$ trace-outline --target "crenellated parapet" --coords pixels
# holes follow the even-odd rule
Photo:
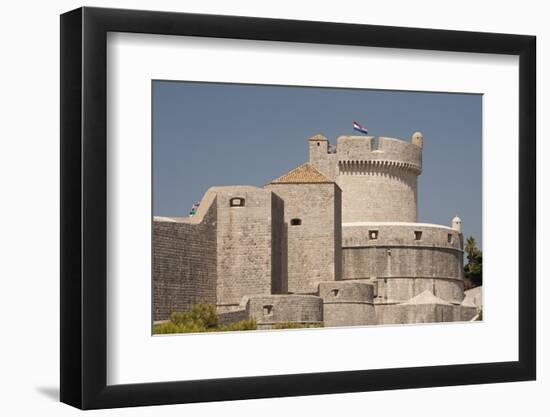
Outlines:
[[[340,173],[367,173],[371,172],[376,173],[387,173],[389,174],[393,173],[398,174],[404,171],[410,171],[419,176],[421,172],[421,166],[407,162],[391,160],[340,160],[338,163]]]
[[[340,136],[337,141],[337,145],[338,165],[343,166],[358,164],[366,167],[375,166],[386,166],[414,170],[418,176],[422,170],[422,148],[414,144],[397,139],[384,137],[364,136]]]
[[[327,138],[322,135],[315,135],[309,139],[310,164],[339,185],[342,191],[342,218],[344,222],[373,221],[390,221],[413,222],[417,221],[417,178],[422,172],[423,135],[415,131],[410,142],[388,137],[362,136],[339,136],[336,146],[332,146]]]

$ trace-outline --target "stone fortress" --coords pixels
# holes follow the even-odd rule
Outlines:
[[[279,323],[321,324],[326,327],[337,326],[469,321],[479,313],[479,304],[465,296],[463,274],[463,240],[460,217],[453,218],[451,227],[417,222],[417,179],[422,171],[423,134],[415,132],[411,142],[391,138],[367,136],[340,136],[335,147],[322,134],[309,138],[309,161],[262,187],[234,186],[212,187],[205,194],[194,217],[155,217],[153,223],[153,321],[167,320],[173,311],[188,311],[193,304],[204,303],[215,304],[221,321],[226,323],[254,318],[260,328],[270,328]]]

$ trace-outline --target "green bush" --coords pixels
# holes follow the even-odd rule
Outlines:
[[[194,304],[190,312],[173,312],[171,315],[171,322],[181,326],[195,326],[207,328],[217,327],[218,321],[216,311],[216,306],[211,304]]]
[[[162,334],[185,333],[192,333],[203,332],[207,331],[207,329],[199,325],[191,323],[183,324],[177,324],[171,321],[165,323],[155,324],[153,328],[153,334]]]
[[[283,323],[278,323],[273,326],[273,329],[292,329],[311,328],[319,328],[323,327],[323,323],[303,323],[289,322],[285,322]]]
[[[185,312],[173,312],[169,322],[155,324],[153,327],[153,334],[193,333],[231,331],[256,330],[257,326],[255,320],[244,320],[226,325],[219,325],[215,305],[207,304],[197,304],[192,307],[191,311]]]
[[[216,331],[237,331],[256,330],[257,328],[256,320],[252,319],[250,320],[244,320],[226,325],[223,325],[219,327]]]

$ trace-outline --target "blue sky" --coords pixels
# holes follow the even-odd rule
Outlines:
[[[465,237],[473,235],[481,246],[482,240],[482,95],[414,92],[378,90],[248,85],[171,81],[153,81],[153,215],[186,216],[194,202],[199,201],[208,188],[215,185],[263,185],[308,160],[308,137],[318,133],[324,134],[334,145],[338,136],[353,134],[352,121],[356,120],[368,128],[370,134],[397,138],[409,141],[413,132],[420,131],[424,134],[423,172],[419,179],[418,213],[420,222],[448,225],[455,214],[462,217]]]

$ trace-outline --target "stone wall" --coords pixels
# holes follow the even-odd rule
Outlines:
[[[309,163],[313,166],[329,179],[335,182],[338,172],[338,157],[337,153],[333,151],[329,151],[330,143],[323,135],[317,135],[309,139]]]
[[[377,302],[403,302],[427,290],[444,300],[455,303],[461,303],[464,297],[462,234],[448,227],[416,223],[373,223],[348,224],[343,226],[343,279],[349,280],[377,278],[378,283]]]
[[[395,305],[376,305],[376,311],[378,324],[404,324],[427,323],[450,322],[455,320],[456,311],[461,307],[457,306],[438,304],[426,304],[416,305],[399,304]]]
[[[377,324],[375,309],[373,303],[374,289],[374,285],[367,283],[344,281],[335,281],[337,282],[320,283],[319,288],[319,295],[323,300],[323,318],[325,327],[364,325],[372,325]]]
[[[449,248],[427,247],[400,247],[396,245],[383,247],[344,248],[344,279],[352,279],[365,278],[373,276],[380,277],[434,277],[454,279],[461,279],[461,271],[460,264],[461,252]]]
[[[255,319],[259,329],[265,329],[272,328],[275,324],[280,323],[319,324],[323,323],[323,303],[322,299],[316,296],[308,295],[272,295],[268,296],[250,296],[247,305],[248,318]]]
[[[215,187],[211,189],[217,196],[217,243],[218,265],[217,304],[220,311],[236,308],[244,295],[271,294],[272,288],[281,292],[284,288],[281,276],[280,260],[282,256],[282,230],[274,230],[273,227],[283,227],[283,204],[279,201],[273,201],[273,196],[270,191],[254,187],[237,186],[233,187]],[[280,246],[274,248],[273,242]]]
[[[480,308],[482,307],[483,303],[483,297],[482,286],[480,286],[465,291],[465,298],[463,302],[467,305],[474,306]]]
[[[236,309],[236,310],[221,312],[219,311],[217,312],[218,322],[219,325],[226,325],[249,319],[246,309]]]
[[[335,257],[335,280],[341,280],[343,276],[343,256],[342,243],[343,239],[342,216],[342,192],[336,186],[336,191],[334,197],[334,221]]]
[[[272,245],[271,264],[272,268],[271,275],[272,279],[271,290],[271,294],[286,294],[288,291],[288,268],[287,264],[288,252],[287,247],[288,243],[287,238],[287,226],[284,220],[284,201],[275,194],[271,193],[271,215]]]
[[[479,308],[475,307],[461,305],[459,306],[453,306],[456,308],[455,313],[454,321],[470,321],[479,314],[480,310]]]
[[[383,137],[363,136],[340,136],[337,140],[337,152],[339,162],[346,161],[382,161],[399,163],[414,169],[420,173],[422,166],[422,148],[405,141],[399,139]]]
[[[336,183],[341,187],[343,194],[342,210],[343,222],[378,221],[388,221],[417,222],[417,174],[411,170],[395,165],[367,162],[347,162],[340,164]]]
[[[378,303],[393,302],[403,302],[427,290],[431,291],[439,297],[449,302],[456,303],[461,303],[464,296],[464,286],[462,281],[456,280],[437,278],[394,277],[392,278],[378,278],[378,295],[375,301]]]
[[[153,320],[167,320],[173,311],[188,311],[194,304],[201,303],[216,304],[216,283],[217,279],[216,258],[216,203],[215,198],[210,198],[202,209],[201,219],[177,218],[154,218],[153,226]]]
[[[284,221],[286,226],[287,244],[287,251],[288,291],[292,293],[315,293],[319,282],[338,280],[341,274],[341,222],[339,209],[341,190],[333,183],[299,184],[276,183],[266,185],[266,189],[271,190],[284,201]]]

